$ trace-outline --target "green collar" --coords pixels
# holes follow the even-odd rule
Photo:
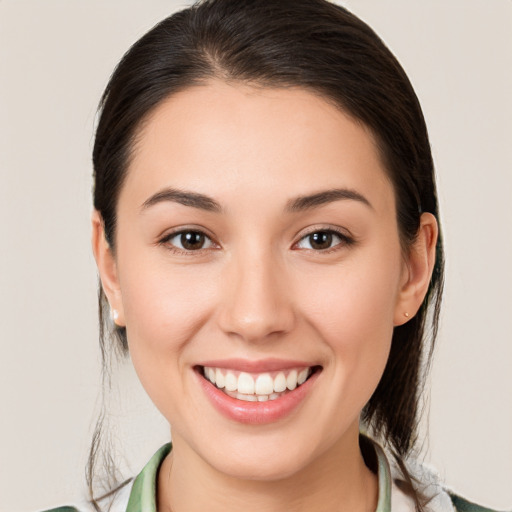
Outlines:
[[[161,447],[152,457],[143,469],[135,479],[132,488],[126,511],[127,512],[157,512],[156,507],[156,489],[158,473],[159,468],[165,458],[170,453],[172,446],[170,442]]]
[[[390,467],[386,456],[381,446],[374,442],[372,442],[376,452],[378,469],[378,486],[379,490],[377,507],[376,508],[376,512],[391,512],[391,498],[392,480]]]
[[[169,442],[158,450],[135,479],[132,488],[126,512],[156,512],[156,487],[159,468],[165,457],[170,453],[172,445]],[[375,449],[378,466],[378,477],[379,491],[378,502],[376,512],[391,512],[391,488],[392,482],[389,464],[382,448],[377,443],[372,442]]]

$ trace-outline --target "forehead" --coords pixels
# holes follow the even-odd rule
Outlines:
[[[341,187],[358,189],[371,197],[373,203],[389,206],[393,193],[372,135],[367,128],[318,95],[300,88],[266,88],[212,81],[203,85],[192,87],[171,96],[161,103],[148,118],[139,132],[123,193],[143,202],[150,194],[163,187],[185,188],[221,198],[236,193],[264,194],[268,198],[301,195],[318,189]]]

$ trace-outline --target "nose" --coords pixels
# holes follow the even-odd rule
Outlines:
[[[286,334],[292,330],[295,323],[295,315],[289,282],[284,271],[270,255],[254,254],[231,261],[223,276],[221,308],[218,315],[219,326],[226,333],[252,343],[264,342]]]

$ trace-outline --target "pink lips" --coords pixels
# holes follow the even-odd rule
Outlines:
[[[314,372],[304,383],[293,390],[276,399],[262,402],[249,402],[230,397],[202,376],[201,372],[197,370],[196,374],[202,388],[214,407],[222,414],[228,418],[240,423],[256,425],[271,423],[286,417],[303,402],[321,372]],[[312,365],[301,361],[287,361],[271,359],[256,362],[245,360],[232,359],[228,360],[204,361],[200,366],[214,367],[256,373],[261,373],[300,367],[308,367]]]

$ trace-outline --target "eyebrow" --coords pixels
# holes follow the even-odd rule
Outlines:
[[[142,204],[142,210],[145,210],[152,206],[162,202],[175,202],[183,205],[192,207],[212,212],[220,213],[223,209],[218,202],[206,195],[200,193],[192,192],[170,188],[166,188],[153,195]]]
[[[287,202],[286,211],[291,212],[298,212],[322,206],[329,203],[341,200],[352,200],[357,201],[367,206],[372,209],[374,209],[370,202],[361,194],[355,190],[343,188],[335,188],[308,195],[300,196]]]
[[[350,200],[357,201],[373,209],[371,203],[361,194],[355,190],[340,188],[326,190],[313,194],[300,196],[290,200],[286,204],[285,211],[292,213],[299,212],[319,207],[340,200]],[[157,204],[164,202],[173,202],[211,212],[221,213],[223,210],[220,204],[212,198],[204,194],[171,188],[167,188],[154,194],[143,203],[141,209],[145,210]]]

